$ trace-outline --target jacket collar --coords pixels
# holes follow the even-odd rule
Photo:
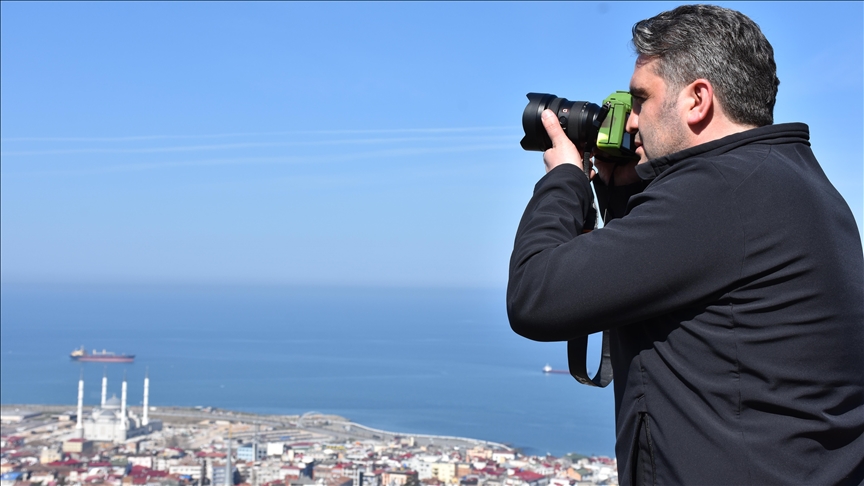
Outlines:
[[[636,171],[640,178],[647,181],[655,178],[667,169],[684,160],[700,156],[713,156],[720,155],[747,144],[760,143],[776,144],[781,143],[804,143],[809,146],[809,127],[803,123],[785,123],[787,124],[770,125],[756,128],[737,133],[661,157],[636,165]]]

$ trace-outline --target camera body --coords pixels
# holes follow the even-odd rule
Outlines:
[[[562,128],[568,137],[581,152],[590,152],[596,149],[604,154],[604,158],[617,163],[625,163],[638,160],[639,156],[635,154],[632,136],[624,130],[632,108],[632,98],[628,91],[616,91],[603,100],[602,105],[581,101],[570,101],[552,94],[534,93],[527,93],[529,102],[523,113],[522,122],[525,135],[520,143],[524,150],[535,151],[544,151],[552,148],[552,143],[542,123],[540,115],[547,108],[555,113]]]

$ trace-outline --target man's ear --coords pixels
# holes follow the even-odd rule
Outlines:
[[[703,126],[710,122],[714,114],[715,104],[713,87],[708,80],[701,78],[694,81],[687,86],[682,94],[684,103],[687,110],[685,119],[688,125],[695,128],[701,125]]]

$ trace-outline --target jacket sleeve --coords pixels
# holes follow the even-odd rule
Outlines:
[[[671,169],[642,192],[631,197],[626,216],[608,223],[602,228],[583,235],[582,228],[592,196],[587,178],[576,166],[558,166],[538,182],[518,228],[511,260],[507,296],[507,310],[512,329],[522,336],[539,341],[561,341],[644,320],[711,301],[724,293],[739,273],[743,254],[743,238],[728,188],[710,164],[704,163]]]

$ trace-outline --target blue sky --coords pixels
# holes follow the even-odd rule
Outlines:
[[[540,154],[519,149],[521,113],[529,91],[549,92],[572,99],[598,102],[614,90],[627,88],[634,60],[629,43],[631,25],[678,3],[647,2],[631,3],[40,3],[1,3],[0,86],[0,278],[4,282],[273,283],[333,285],[504,287],[515,228],[534,185],[544,172]],[[775,50],[780,83],[775,122],[803,121],[810,125],[814,152],[862,225],[864,66],[863,3],[762,3],[721,3],[746,13],[759,23]]]

